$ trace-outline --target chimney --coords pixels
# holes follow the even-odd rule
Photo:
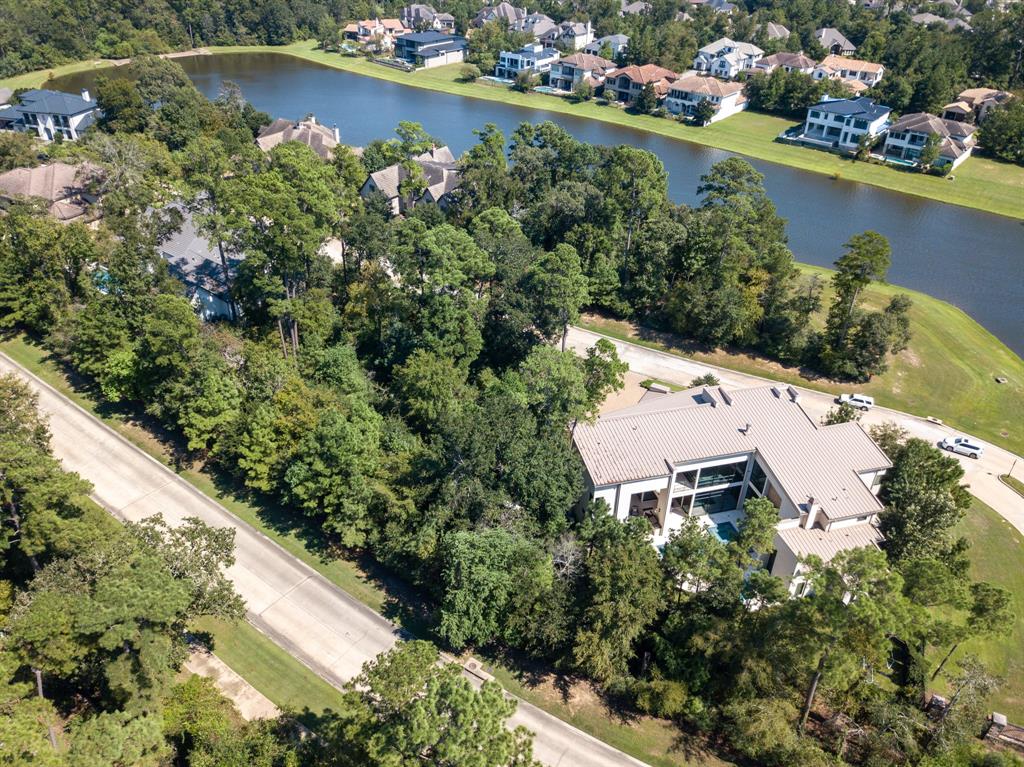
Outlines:
[[[312,125],[316,125],[317,121],[315,115],[311,114],[309,116],[309,121]]]
[[[820,505],[818,505],[813,497],[809,497],[806,506],[807,511],[802,521],[802,526],[807,529],[812,529],[815,525],[818,514],[821,509]]]
[[[333,127],[333,131],[334,139],[337,143],[340,143],[340,131],[336,123]]]
[[[87,88],[83,88],[81,91],[81,98],[87,102],[91,101],[91,94]]]

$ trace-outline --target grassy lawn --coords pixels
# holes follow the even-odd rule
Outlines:
[[[973,640],[963,643],[947,666],[955,670],[955,660],[966,653],[976,654],[990,671],[1004,678],[1004,684],[995,694],[991,703],[994,710],[1006,714],[1011,721],[1018,724],[1024,722],[1024,656],[1020,653],[1024,643],[1024,537],[993,510],[981,502],[976,500],[958,530],[971,541],[971,578],[1003,586],[1010,590],[1016,619],[1010,634],[1006,636]],[[936,650],[933,654],[937,663],[944,653]]]
[[[0,81],[0,86],[13,89],[23,88],[39,88],[47,81],[53,78],[89,70],[110,68],[113,64],[110,60],[94,59],[55,66],[49,69],[35,71],[5,78]]]
[[[1000,475],[999,479],[1010,487],[1021,496],[1024,497],[1024,482],[1022,482],[1016,478],[1007,474],[1008,475]]]
[[[211,618],[203,618],[192,627],[195,632],[208,634],[212,638],[211,648],[219,658],[281,709],[294,715],[308,727],[315,728],[317,719],[327,712],[339,710],[341,693],[245,621],[235,624]]]
[[[20,334],[0,339],[0,350],[179,474],[205,494],[213,498],[367,606],[384,615],[418,636],[426,636],[426,610],[404,584],[370,564],[345,558],[345,552],[322,549],[310,530],[288,522],[284,510],[265,507],[239,496],[208,472],[176,465],[170,444],[127,414],[98,404],[86,390],[73,384],[59,364],[41,346]],[[497,665],[490,669],[509,691],[602,740],[657,767],[719,767],[726,764],[696,745],[685,751],[679,751],[680,731],[670,723],[649,718],[623,721],[595,695],[584,702],[565,703],[548,688],[525,686],[514,671]],[[221,659],[279,707],[295,711],[307,726],[315,727],[315,718],[328,708],[336,708],[337,691],[247,623],[234,626],[212,621],[199,624],[195,629],[211,633],[215,642],[213,650]]]
[[[923,416],[934,416],[958,428],[1019,454],[1024,453],[1024,426],[1019,415],[1024,411],[1024,360],[958,308],[919,292],[877,282],[864,291],[864,304],[879,309],[897,292],[906,292],[914,299],[910,313],[912,336],[910,347],[890,361],[889,371],[866,384],[846,385],[815,377],[798,367],[788,367],[756,355],[733,350],[710,351],[678,338],[634,326],[628,322],[589,315],[578,324],[590,330],[673,353],[679,353],[705,363],[829,392],[853,388],[875,397],[878,404]],[[818,267],[799,265],[805,275],[816,274],[828,281],[831,271]],[[831,300],[831,290],[826,288],[824,306]],[[1007,384],[996,383],[995,376],[1007,377]],[[824,311],[813,322],[823,323]]]
[[[634,115],[614,106],[602,106],[594,101],[576,104],[557,96],[535,93],[521,94],[506,87],[487,82],[465,83],[457,81],[461,65],[457,64],[411,73],[377,65],[361,57],[350,57],[318,50],[314,41],[303,41],[284,46],[216,46],[208,49],[215,54],[266,52],[286,54],[331,67],[424,89],[550,111],[625,126],[845,180],[869,184],[894,191],[1024,219],[1024,168],[975,156],[958,169],[953,180],[907,172],[890,167],[850,161],[825,152],[775,142],[775,137],[795,122],[782,118],[748,111],[704,128],[697,128],[668,119]],[[38,87],[50,77],[110,65],[96,60],[57,67],[0,80],[0,87]]]

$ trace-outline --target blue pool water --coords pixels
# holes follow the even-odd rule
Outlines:
[[[727,543],[735,539],[738,534],[737,528],[730,522],[722,522],[715,525],[712,529],[717,538],[724,543]]]

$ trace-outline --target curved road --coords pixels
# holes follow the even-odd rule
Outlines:
[[[76,472],[94,485],[93,499],[120,519],[136,521],[160,512],[170,524],[179,524],[185,517],[194,516],[213,526],[234,528],[236,562],[227,572],[246,603],[248,620],[289,653],[337,688],[359,673],[363,664],[391,648],[400,637],[400,629],[337,587],[254,528],[235,517],[223,507],[0,352],[0,373],[14,373],[38,392],[40,410],[49,417],[53,451],[68,470]],[[551,767],[604,767],[643,764],[532,705],[520,700],[510,723],[523,726],[535,733],[534,756]]]
[[[629,364],[630,371],[646,377],[656,378],[685,387],[694,378],[710,372],[717,376],[722,383],[731,388],[762,386],[776,381],[694,361],[687,358],[620,340],[577,327],[570,327],[566,345],[581,355],[599,339],[604,338],[615,345],[620,358]],[[971,493],[990,506],[1024,534],[1024,499],[998,479],[999,475],[1010,474],[1024,482],[1024,458],[979,439],[985,447],[984,455],[978,460],[956,455],[965,469],[965,481],[969,484]],[[907,430],[909,434],[935,444],[947,436],[964,433],[951,428],[908,413],[877,406],[862,416],[861,422],[867,426],[892,421]],[[797,386],[801,396],[801,403],[812,417],[819,418],[835,405],[833,395]]]

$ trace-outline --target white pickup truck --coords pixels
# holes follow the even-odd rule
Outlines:
[[[875,403],[873,397],[861,394],[843,394],[838,397],[836,401],[841,404],[846,403],[865,412],[873,408]]]

